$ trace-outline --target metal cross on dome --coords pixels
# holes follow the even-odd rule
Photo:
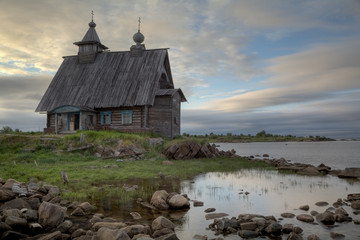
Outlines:
[[[139,16],[138,23],[138,30],[140,33],[140,29],[141,19]]]
[[[93,20],[93,18],[94,14],[92,9],[91,13],[92,17],[92,22]]]

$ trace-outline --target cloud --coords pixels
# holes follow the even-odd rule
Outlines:
[[[197,134],[204,134],[212,132],[219,134],[225,134],[229,132],[237,134],[254,134],[265,129],[268,133],[285,135],[290,134],[300,136],[312,135],[315,136],[324,136],[336,138],[341,138],[345,136],[349,138],[358,138],[360,130],[360,99],[360,92],[356,92],[349,95],[346,94],[338,96],[334,96],[332,100],[322,101],[311,103],[294,105],[285,109],[278,109],[269,111],[245,112],[224,112],[220,113],[214,110],[183,110],[182,117],[183,124],[182,129],[183,132]]]
[[[95,14],[96,30],[103,44],[109,47],[111,51],[124,51],[134,44],[132,38],[138,27],[138,17],[142,18],[141,31],[145,36],[145,44],[148,49],[170,47],[169,54],[175,86],[182,89],[195,110],[184,110],[184,128],[211,131],[208,127],[220,129],[219,124],[225,123],[222,128],[226,132],[232,129],[266,129],[266,121],[271,122],[276,130],[290,122],[302,124],[310,129],[312,124],[317,127],[325,118],[316,119],[318,111],[331,118],[351,125],[347,118],[355,122],[353,105],[354,99],[345,104],[330,100],[334,98],[339,100],[339,95],[348,97],[359,89],[360,67],[360,46],[359,42],[360,4],[356,0],[300,1],[288,1],[274,0],[270,2],[257,0],[249,1],[237,0],[177,1],[156,0],[138,1],[107,1],[83,0],[75,1],[19,0],[15,1],[5,0],[1,2],[0,17],[1,25],[0,34],[0,121],[11,121],[11,115],[19,122],[21,114],[14,113],[15,109],[27,112],[26,118],[30,118],[50,80],[62,61],[62,56],[76,55],[78,50],[72,42],[80,41],[88,29],[88,23],[91,19],[91,9]],[[341,112],[344,119],[335,118],[330,111]],[[287,49],[287,55],[280,56],[279,48]],[[276,53],[279,57],[261,55],[265,52]],[[303,117],[309,121],[300,121]],[[290,111],[292,107],[298,111]],[[337,111],[331,104],[338,107]]]
[[[49,84],[52,77],[53,76],[40,74],[35,74],[30,76],[0,76],[0,109],[4,110],[21,111],[34,111],[41,98]]]
[[[46,126],[46,116],[44,115],[36,114],[32,111],[19,111],[15,109],[13,110],[6,109],[2,109],[0,108],[1,113],[0,118],[0,129],[4,126],[8,126],[12,128],[13,129],[19,129],[23,131],[42,131]]]
[[[303,103],[320,100],[332,97],[332,93],[341,92],[356,89],[360,89],[360,42],[351,40],[347,40],[329,44],[315,45],[301,52],[290,55],[279,57],[269,60],[269,65],[266,72],[272,76],[260,83],[261,89],[250,90],[247,92],[230,97],[212,101],[202,107],[205,109],[215,109],[219,111],[249,111],[263,109],[263,108],[296,103]]]

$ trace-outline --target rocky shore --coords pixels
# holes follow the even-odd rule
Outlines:
[[[31,181],[26,184],[12,179],[0,180],[0,240],[12,239],[41,240],[60,239],[65,240],[69,239],[80,240],[110,240],[114,239],[123,240],[169,240],[178,239],[174,230],[175,224],[160,214],[149,225],[135,221],[141,219],[141,215],[135,212],[131,213],[134,222],[124,222],[96,213],[96,208],[87,202],[71,202],[60,198],[61,189],[41,182]],[[214,219],[207,229],[215,232],[215,235],[220,235],[215,240],[220,240],[228,234],[235,234],[244,239],[248,239],[260,237],[277,238],[285,236],[287,240],[303,239],[303,229],[295,224],[281,224],[282,220],[291,218],[301,222],[312,224],[322,224],[330,228],[336,224],[360,224],[360,220],[351,218],[343,206],[350,206],[355,214],[360,214],[360,194],[349,194],[346,199],[339,199],[323,212],[310,211],[310,206],[304,205],[298,208],[305,212],[297,215],[290,212],[281,213],[281,218],[277,219],[273,216],[265,216],[243,212],[236,217],[230,217],[224,213],[217,213],[215,208],[206,208],[204,215],[206,219]],[[155,191],[149,203],[138,198],[138,203],[145,208],[149,208],[163,213],[169,210],[184,209],[190,208],[190,200],[187,196],[176,193],[168,193],[164,190]],[[332,239],[346,237],[334,230],[329,232]],[[208,240],[206,235],[195,235],[193,239]],[[321,239],[315,234],[308,235],[307,240]],[[203,206],[203,202],[193,200],[193,206]],[[325,202],[319,202],[315,205],[325,207],[331,204]]]
[[[321,224],[331,229],[336,224],[353,224],[358,225],[360,224],[360,220],[351,218],[348,213],[342,206],[350,206],[356,215],[360,213],[360,194],[349,194],[345,200],[339,199],[335,202],[323,212],[319,213],[315,211],[307,212],[311,209],[309,205],[298,206],[304,213],[296,215],[292,213],[286,212],[282,213],[280,218],[277,219],[273,216],[266,216],[254,214],[241,214],[237,217],[227,218],[217,218],[209,225],[209,229],[215,232],[216,235],[238,234],[241,238],[246,239],[261,237],[267,237],[277,239],[285,234],[287,240],[302,240],[303,238],[302,234],[304,230],[295,224],[281,224],[281,220],[294,218],[298,221],[304,222],[310,224]],[[345,235],[336,232],[336,228],[330,231],[330,235],[329,238],[336,239],[340,239],[345,237]],[[307,240],[317,240],[321,238],[315,234],[308,235]],[[314,205],[325,207],[330,205],[326,202],[318,202]]]
[[[342,178],[349,178],[360,179],[360,168],[346,168],[342,170],[334,170],[324,164],[320,164],[319,166],[315,166],[310,164],[296,163],[292,163],[284,158],[276,159],[270,159],[268,154],[264,154],[263,156],[241,156],[242,158],[246,158],[251,161],[260,161],[265,163],[276,168],[280,171],[289,171],[301,174],[308,175],[324,175],[328,174]],[[208,143],[202,144],[191,141],[188,142],[176,143],[167,148],[164,153],[166,157],[170,160],[179,160],[199,158],[211,158],[224,156],[231,157],[239,157],[234,149],[227,151],[219,150],[215,144],[210,144]]]
[[[7,240],[21,239],[32,240],[66,240],[70,239],[79,240],[153,240],[174,240],[178,239],[174,231],[175,225],[167,218],[160,216],[153,220],[151,224],[142,224],[131,222],[123,222],[112,218],[106,217],[103,214],[95,213],[95,207],[87,202],[70,202],[66,200],[62,200],[60,196],[61,189],[56,186],[52,186],[42,182],[31,181],[27,184],[11,179],[4,180],[0,178],[0,240]],[[141,204],[145,207],[157,209],[170,209],[189,208],[189,201],[186,197],[176,193],[168,193],[163,190],[154,193],[150,204],[140,200]],[[140,214],[136,213],[131,213],[134,219],[141,218]]]

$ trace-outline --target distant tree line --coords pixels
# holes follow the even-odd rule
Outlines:
[[[15,133],[19,133],[22,131],[18,129],[13,130],[12,128],[8,126],[4,126],[1,130],[0,128],[0,133],[3,134]]]
[[[223,134],[216,134],[212,132],[210,134],[198,135],[192,135],[187,133],[183,133],[182,136],[184,138],[190,138],[188,137],[197,138],[203,138],[211,140],[209,141],[230,142],[239,142],[262,141],[330,141],[334,140],[326,137],[315,136],[317,137],[312,136],[306,137],[299,137],[292,135],[280,135],[268,133],[264,130],[263,130],[259,132],[254,136],[250,134],[244,135],[246,134],[235,134],[231,133]]]

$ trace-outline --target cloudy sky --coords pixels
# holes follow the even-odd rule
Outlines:
[[[128,50],[132,44],[132,35],[137,31],[138,17],[142,19],[141,30],[144,35],[147,49],[168,47],[175,86],[183,90],[188,100],[182,107],[182,132],[194,134],[215,133],[255,134],[262,130],[275,134],[290,134],[299,136],[314,135],[342,138],[360,138],[360,0],[287,0],[201,0],[197,1],[165,0],[111,0],[107,1],[91,0],[0,0],[0,128],[8,126],[26,131],[38,131],[45,127],[45,115],[33,112],[62,61],[62,56],[76,55],[78,48],[72,43],[81,40],[87,31],[93,9],[96,29],[102,43],[114,51]]]

